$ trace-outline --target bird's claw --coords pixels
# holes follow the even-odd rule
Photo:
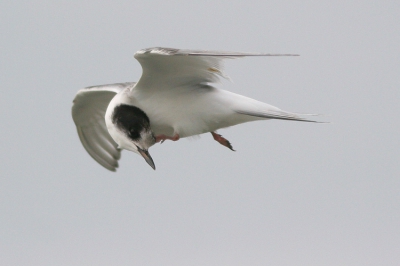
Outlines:
[[[233,151],[235,151],[232,146],[230,142],[221,135],[214,132],[210,132],[212,135],[214,139],[215,140],[221,144],[222,145],[228,148]]]
[[[180,139],[179,133],[178,135],[177,133],[172,137],[170,137],[163,134],[156,136],[155,135],[155,140],[157,144],[159,141],[161,145],[165,140],[169,139],[168,140],[176,141]]]

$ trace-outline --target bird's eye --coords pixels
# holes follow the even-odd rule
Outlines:
[[[140,137],[140,133],[136,130],[135,129],[131,129],[129,132],[129,137],[132,139],[138,139]]]

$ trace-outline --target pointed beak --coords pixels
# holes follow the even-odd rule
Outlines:
[[[156,169],[155,166],[154,162],[152,158],[147,150],[144,150],[138,147],[137,146],[138,151],[149,165],[155,170]]]

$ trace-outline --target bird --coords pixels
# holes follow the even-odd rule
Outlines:
[[[222,78],[228,78],[223,72],[223,63],[225,59],[231,59],[256,56],[298,56],[294,54],[278,54],[234,52],[203,50],[193,50],[157,47],[138,50],[133,57],[141,64],[142,74],[138,82],[128,82],[86,87],[78,91],[73,101],[72,116],[81,142],[90,156],[102,166],[111,171],[116,171],[121,154],[123,149],[137,153],[155,170],[155,164],[149,152],[149,148],[157,143],[162,143],[167,140],[176,141],[181,139],[210,132],[215,141],[234,151],[230,142],[216,131],[217,130],[243,123],[259,120],[275,119],[308,122],[319,122],[298,114],[284,111],[274,106],[213,86]]]

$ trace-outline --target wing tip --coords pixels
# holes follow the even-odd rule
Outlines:
[[[90,156],[91,157],[99,164],[105,168],[113,172],[116,172],[116,170],[119,166],[118,161],[114,159],[110,162],[110,158],[107,158],[109,159],[103,157],[95,151],[88,141],[81,127],[77,127],[77,129],[78,135],[84,148]]]
[[[106,169],[112,172],[117,172],[117,168],[109,168],[105,167]]]

